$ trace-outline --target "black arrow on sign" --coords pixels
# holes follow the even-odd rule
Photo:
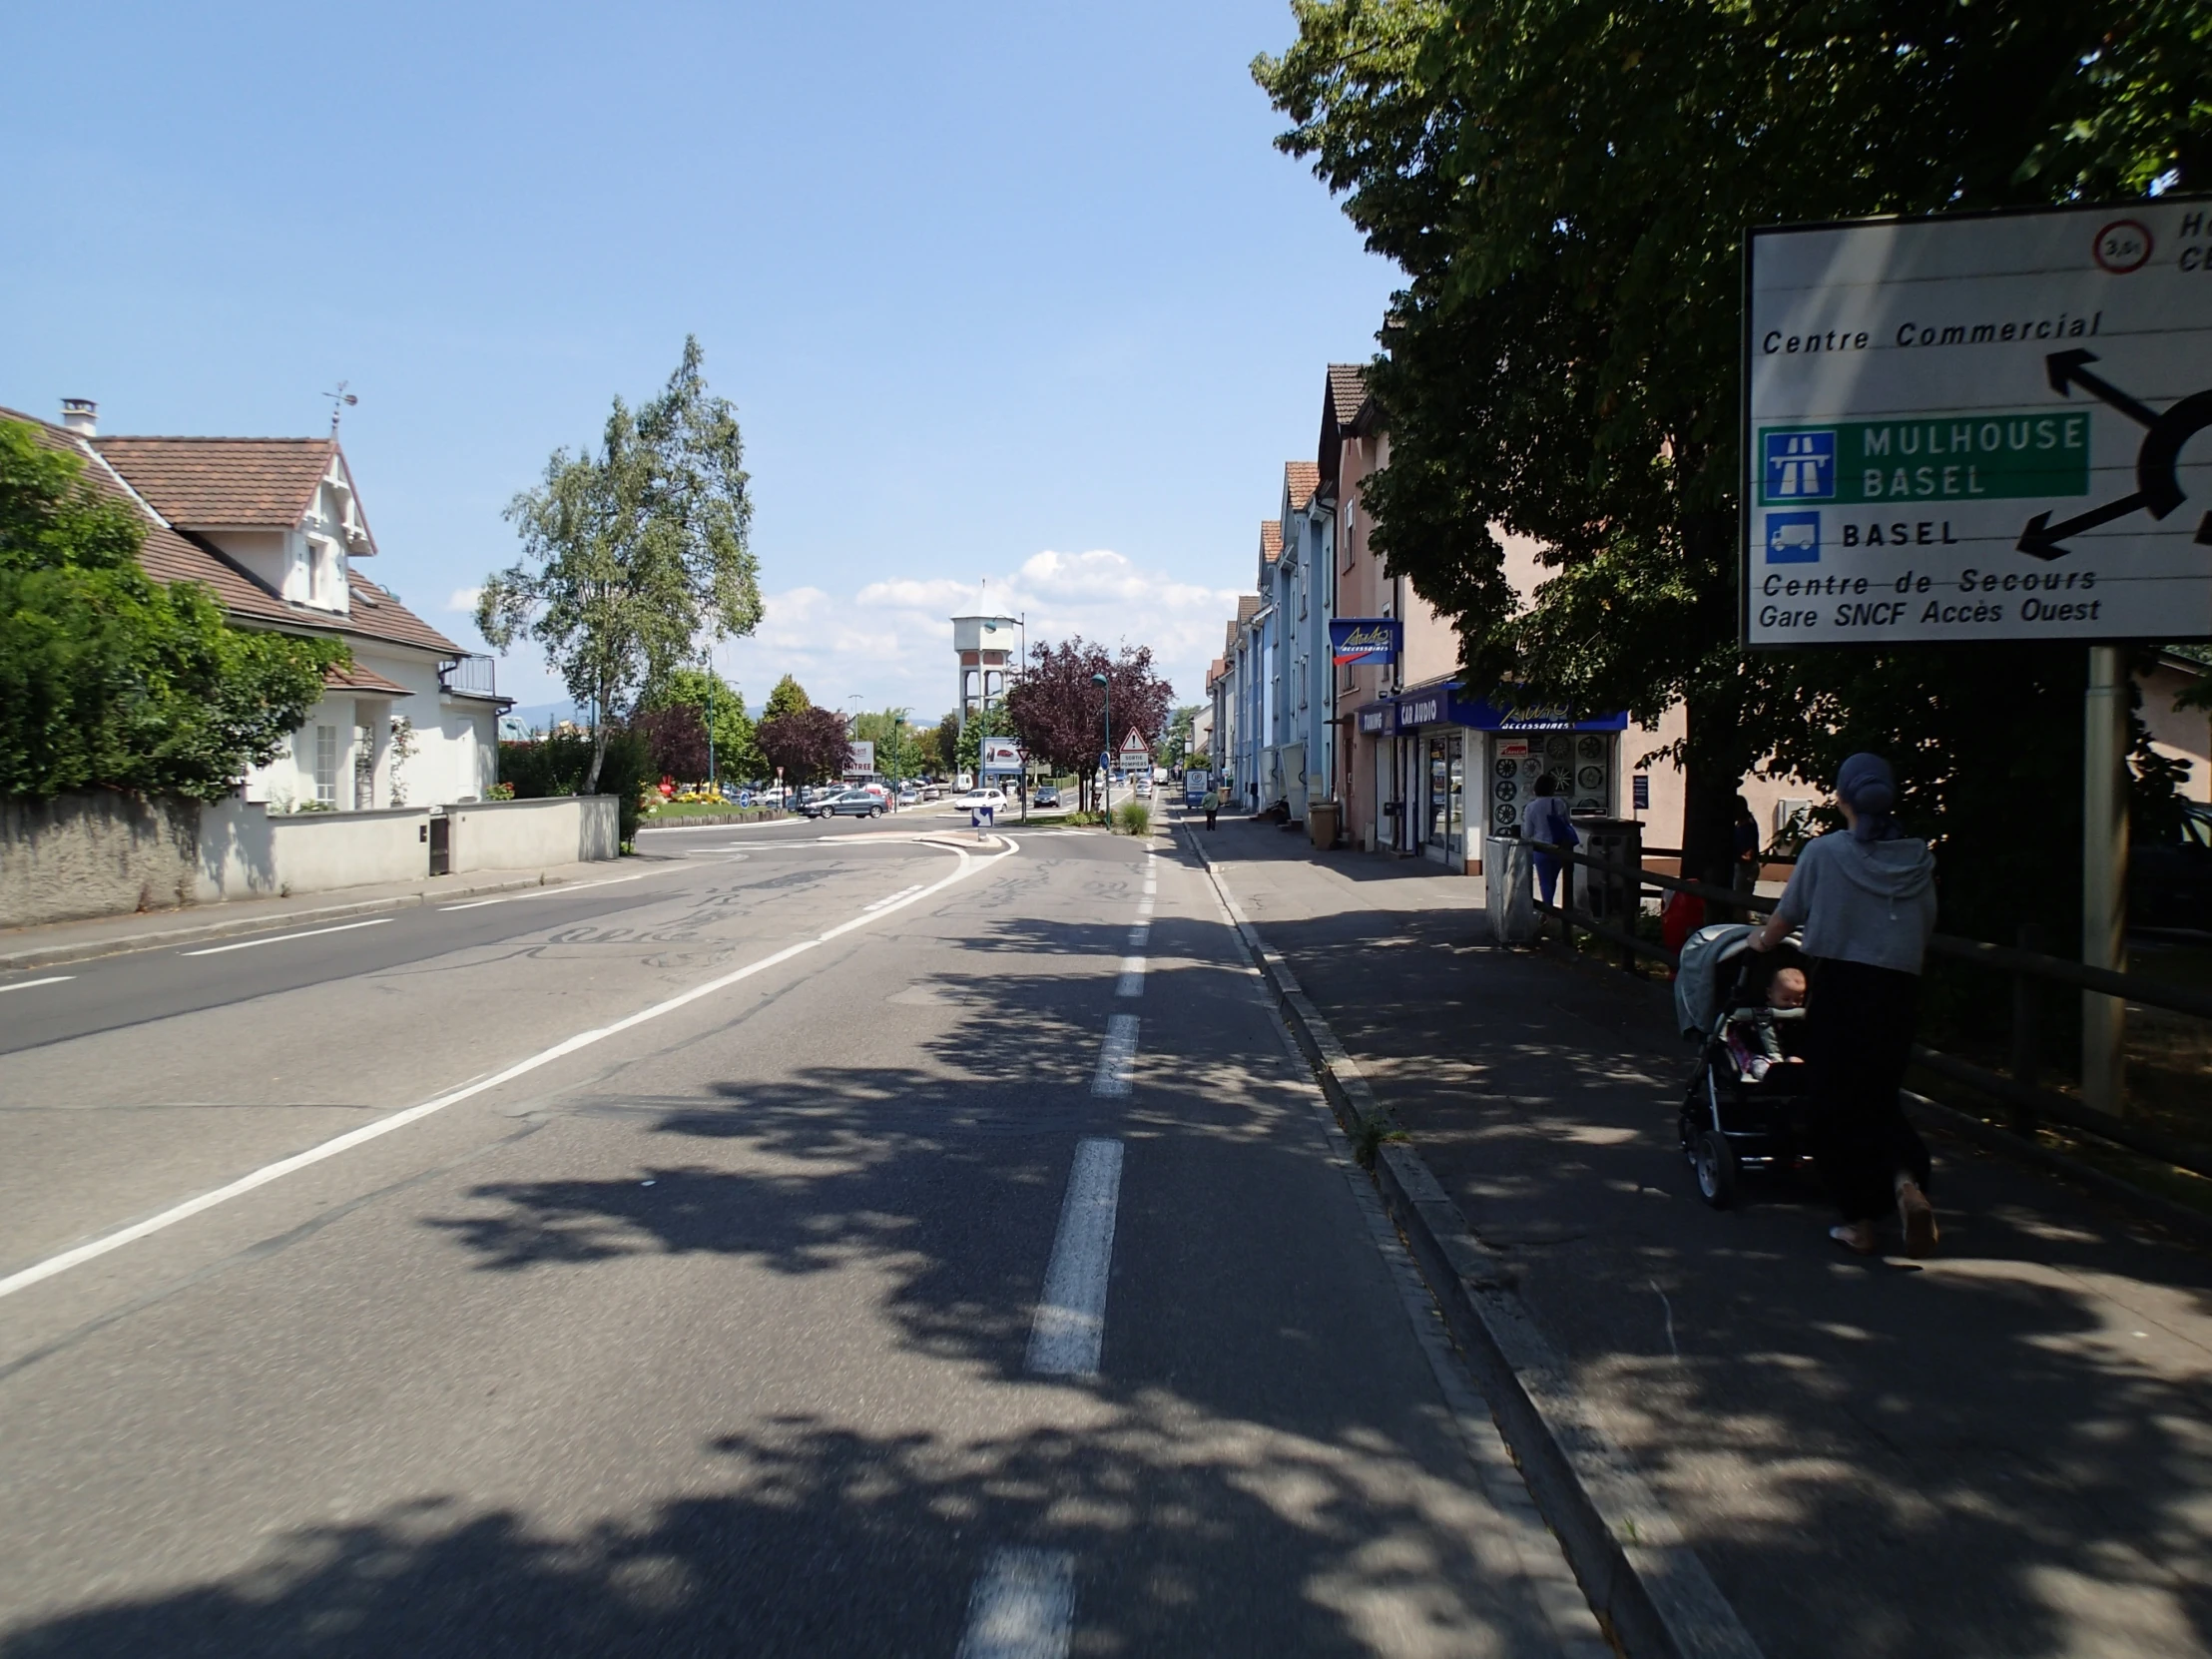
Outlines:
[[[2060,545],[2065,537],[2145,508],[2153,519],[2163,519],[2186,499],[2177,472],[2180,449],[2193,434],[2212,425],[2212,389],[2183,398],[2160,415],[2100,377],[2086,372],[2085,364],[2099,359],[2088,351],[2076,349],[2047,355],[2046,368],[2051,388],[2066,396],[2075,383],[2147,429],[2138,451],[2136,492],[2052,525],[2046,511],[2029,519],[2016,545],[2017,550],[2046,561],[2064,556],[2072,550]],[[2212,513],[2208,513],[2195,538],[2201,544],[2212,545]]]
[[[2046,370],[2050,387],[2061,395],[2070,395],[2069,385],[2078,384],[2102,401],[2146,427],[2155,425],[2159,417],[2145,405],[2098,376],[2087,372],[2084,365],[2099,360],[2095,354],[2082,348],[2046,355]]]

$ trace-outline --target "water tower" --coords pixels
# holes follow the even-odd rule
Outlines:
[[[966,616],[953,618],[954,644],[958,665],[958,694],[955,707],[960,728],[963,732],[968,720],[982,709],[1001,702],[1009,685],[1021,674],[1021,619],[1002,616]]]

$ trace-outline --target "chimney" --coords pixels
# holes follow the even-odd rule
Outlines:
[[[84,398],[63,398],[62,403],[62,425],[71,432],[86,438],[97,436],[97,402]]]

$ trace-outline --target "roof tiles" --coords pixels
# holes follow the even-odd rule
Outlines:
[[[1320,484],[1320,470],[1316,462],[1292,460],[1285,463],[1285,483],[1289,511],[1300,511],[1310,504]]]
[[[1279,559],[1283,550],[1282,526],[1280,520],[1266,520],[1261,523],[1260,549],[1263,562],[1272,565]]]
[[[292,528],[307,509],[336,449],[335,439],[117,436],[92,439],[101,453],[161,515],[182,528]]]

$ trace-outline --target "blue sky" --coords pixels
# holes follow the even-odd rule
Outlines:
[[[1195,700],[1235,592],[1251,584],[1259,520],[1275,512],[1283,460],[1314,454],[1326,362],[1367,357],[1394,269],[1370,255],[1306,167],[1270,148],[1280,126],[1246,67],[1295,33],[1282,0],[1217,0],[1206,6],[158,6],[34,7],[11,19],[0,84],[10,197],[0,249],[0,402],[52,418],[63,395],[98,398],[103,431],[306,435],[327,425],[322,391],[346,378],[359,398],[341,434],[382,553],[367,571],[457,638],[476,643],[460,604],[515,548],[500,509],[559,445],[590,441],[613,394],[650,395],[694,331],[746,431],[768,623],[717,654],[754,704],[787,668],[823,703],[905,704],[931,719],[952,700],[948,616],[979,594],[1028,612],[1032,638],[1069,632],[1152,644],[1185,700]],[[559,692],[526,647],[502,667],[502,688],[534,704]]]

